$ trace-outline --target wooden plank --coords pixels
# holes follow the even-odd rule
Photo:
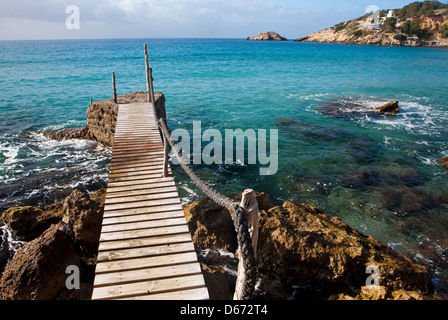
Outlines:
[[[171,249],[170,245],[184,242],[192,245],[191,241],[191,237],[190,233],[181,233],[179,234],[144,238],[130,239],[114,241],[100,242],[98,250],[100,252],[104,252],[113,250],[117,250],[120,252],[127,252],[124,250],[134,250],[140,248],[146,248],[142,254],[142,256],[148,255],[147,247],[159,245],[169,246]],[[100,253],[97,257],[101,258]],[[129,255],[126,256],[130,257]]]
[[[162,204],[162,200],[172,198],[178,199],[177,191],[173,192],[168,192],[159,194],[155,194],[145,195],[146,199],[142,200],[135,199],[138,196],[133,196],[124,198],[120,198],[118,201],[111,203],[106,202],[105,206],[104,211],[110,211],[127,209],[142,208],[142,207],[158,205]]]
[[[109,225],[104,225],[101,231],[102,233],[122,231],[130,230],[134,230],[147,229],[164,227],[171,226],[176,226],[185,225],[185,217],[184,216],[180,217],[167,219],[151,220],[147,221],[131,222]]]
[[[120,209],[115,208],[111,209],[106,206],[104,212],[103,217],[106,218],[125,216],[145,214],[146,213],[151,212],[150,210],[155,207],[160,208],[161,206],[178,204],[180,205],[181,203],[179,198],[169,198],[165,199],[155,200],[147,203],[145,207],[124,208]]]
[[[143,295],[149,295],[157,293],[162,293],[166,292],[197,288],[204,288],[204,282],[202,274],[194,275],[174,278],[170,279],[164,279],[145,281],[140,282],[95,288],[93,292],[92,299],[112,299],[129,297]]]
[[[118,272],[99,274],[95,277],[94,286],[97,287],[143,281],[172,278],[175,277],[201,274],[201,270],[198,262],[190,263],[147,268],[143,269],[129,270]]]
[[[95,271],[96,274],[105,273],[143,268],[147,268],[186,263],[190,263],[197,262],[197,257],[196,252],[192,251],[190,252],[175,253],[173,254],[160,256],[144,257],[121,260],[106,261],[97,263]]]
[[[201,288],[189,289],[171,292],[157,293],[156,294],[135,296],[126,298],[118,299],[116,300],[209,300],[209,294],[207,288],[203,287]]]
[[[146,190],[147,191],[143,194],[129,193],[114,197],[106,197],[106,203],[109,204],[119,203],[123,202],[132,201],[137,201],[153,199],[157,199],[160,197],[156,197],[160,194],[176,193],[177,195],[177,189],[174,185],[170,187],[166,187],[150,189],[150,191]],[[133,199],[131,200],[128,199]]]
[[[102,233],[100,237],[100,241],[126,240],[128,239],[152,237],[161,236],[186,232],[189,232],[187,225],[182,225],[180,226],[174,226],[157,228],[153,229],[135,230],[122,231],[116,232]]]
[[[111,225],[114,224],[127,223],[143,221],[148,221],[164,219],[168,219],[180,217],[184,217],[184,213],[183,213],[182,209],[178,210],[172,210],[168,211],[169,209],[168,207],[166,210],[158,212],[135,215],[120,216],[109,218],[105,217],[103,220],[103,226]]]
[[[182,208],[173,177],[162,178],[164,147],[159,129],[156,125],[152,103],[143,104],[119,105],[118,117],[112,155],[98,254],[92,299],[125,299],[129,298],[142,299],[174,299],[178,298],[209,299],[208,294]]]
[[[128,181],[124,181],[110,182],[108,185],[108,189],[109,187],[111,188],[127,186],[139,185],[148,184],[164,181],[160,179],[172,179],[172,177],[168,177],[162,178],[161,175],[159,177],[155,177],[150,179],[136,180]]]
[[[107,189],[107,196],[105,196],[110,198],[114,197],[118,197],[122,195],[123,194],[143,194],[147,191],[144,190],[150,190],[155,188],[171,186],[175,186],[175,184],[173,180],[169,181],[160,181],[154,182],[150,184],[146,184],[134,186],[111,187]]]
[[[174,183],[168,181],[163,183],[156,183],[149,185],[144,185],[139,188],[133,188],[131,187],[120,192],[119,191],[113,192],[108,192],[105,199],[110,199],[123,197],[130,196],[137,196],[156,193],[166,191],[177,191],[177,188]]]

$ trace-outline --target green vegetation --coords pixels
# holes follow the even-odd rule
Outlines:
[[[405,21],[402,25],[402,32],[407,35],[410,36],[417,36],[421,38],[425,38],[430,36],[433,34],[426,29],[422,29],[421,27],[421,23],[420,19],[415,19],[411,21]]]
[[[448,25],[446,24],[442,24],[444,25],[440,26],[439,32],[441,33],[442,37],[443,37],[447,38],[448,36]]]
[[[346,25],[346,22],[342,22],[338,24],[333,27],[336,33],[337,32],[338,32],[344,29]]]
[[[407,38],[407,36],[403,34],[398,34],[394,36],[394,39],[399,40],[401,43],[401,41],[405,41]]]
[[[406,6],[401,9],[396,10],[397,15],[401,20],[405,20],[410,18],[419,17],[423,15],[429,16],[433,16],[435,14],[435,10],[442,9],[448,9],[448,4],[444,4],[438,1],[425,1],[421,2],[414,2]]]
[[[363,31],[359,29],[355,30],[351,30],[347,33],[350,35],[354,35],[353,36],[359,37],[363,35]]]
[[[382,26],[381,25],[382,30],[385,30],[387,32],[391,32],[395,30],[396,29],[396,25],[397,21],[395,18],[387,18]]]

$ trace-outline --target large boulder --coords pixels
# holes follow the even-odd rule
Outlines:
[[[355,292],[365,285],[368,276],[366,272],[368,267],[372,265],[378,267],[380,275],[379,280],[381,285],[389,292],[401,289],[408,290],[415,290],[426,293],[431,286],[431,275],[426,267],[415,264],[408,258],[395,252],[389,247],[369,236],[363,235],[343,222],[339,218],[326,216],[316,208],[308,205],[287,201],[280,207],[274,207],[260,216],[260,230],[258,248],[258,263],[259,271],[264,274],[275,274],[291,285],[316,284],[327,291]]]
[[[29,206],[22,207],[13,207],[6,210],[2,215],[2,220],[7,224],[13,235],[16,239],[24,241],[30,241],[41,235],[50,225],[58,222],[61,217],[59,214],[50,214],[42,209]]]
[[[6,266],[3,275],[0,279],[0,300],[52,300],[57,298],[59,294],[66,289],[65,283],[68,276],[65,272],[67,267],[71,265],[80,266],[80,257],[76,251],[74,244],[74,239],[67,225],[61,223],[50,227],[39,237],[19,248],[12,259]]]
[[[208,197],[204,197],[198,202],[187,205],[183,207],[184,212],[190,232],[192,235],[195,245],[200,248],[223,249],[231,252],[235,252],[237,248],[236,234],[229,211],[217,204]],[[258,202],[260,210],[264,210],[274,206],[268,194],[263,193],[256,193],[256,198]],[[231,194],[227,196],[238,203],[241,201],[242,194]]]
[[[401,295],[391,295],[398,290],[426,294],[431,288],[431,275],[427,268],[414,263],[408,258],[395,252],[389,247],[374,239],[355,230],[336,217],[328,217],[315,207],[290,201],[286,201],[283,205],[269,208],[261,206],[259,225],[259,237],[257,255],[258,276],[261,280],[260,288],[268,297],[276,299],[286,299],[291,297],[325,299],[340,293],[358,299],[368,296],[362,293],[362,287],[366,286],[368,267],[373,265],[379,269],[379,281],[385,292],[377,297],[395,298]],[[228,211],[220,208],[209,199],[205,198],[198,202],[183,208],[196,246],[202,249],[219,249],[232,250],[236,248],[236,237],[231,222]],[[215,260],[211,264],[220,265]],[[236,195],[230,196],[237,200]]]
[[[63,222],[70,226],[74,233],[76,240],[82,245],[89,250],[92,254],[97,252],[102,223],[102,220],[104,209],[105,196],[106,192],[104,188],[92,195],[90,195],[86,192],[78,190],[73,191],[69,196],[65,198],[63,206]]]

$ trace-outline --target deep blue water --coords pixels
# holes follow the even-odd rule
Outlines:
[[[86,110],[92,97],[95,101],[112,97],[111,72],[116,73],[118,94],[146,90],[143,45],[148,44],[155,89],[164,92],[170,128],[192,129],[192,121],[202,121],[202,129],[279,129],[279,170],[275,176],[259,176],[258,166],[194,166],[200,175],[224,193],[240,192],[249,187],[269,193],[278,205],[288,198],[320,207],[326,214],[338,216],[353,227],[388,244],[396,250],[430,267],[436,277],[445,283],[448,278],[448,171],[436,163],[448,153],[448,51],[443,49],[403,48],[283,42],[255,42],[233,39],[125,39],[117,40],[0,41],[0,191],[3,202],[0,208],[21,204],[46,204],[63,195],[73,188],[95,189],[106,184],[109,150],[91,142],[75,141],[55,142],[33,132],[37,130],[84,126]],[[349,116],[336,117],[319,112],[321,106],[330,103],[343,104],[359,104],[371,109],[394,100],[399,100],[401,112],[395,116],[371,116],[363,111]],[[185,203],[202,196],[181,170],[173,166],[179,189]]]

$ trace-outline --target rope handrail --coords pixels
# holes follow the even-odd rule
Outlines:
[[[256,270],[254,251],[247,221],[245,217],[245,209],[228,197],[220,193],[199,177],[188,164],[184,162],[178,147],[172,136],[165,119],[160,118],[157,124],[163,136],[165,147],[167,147],[166,142],[170,145],[180,165],[185,172],[201,191],[216,203],[230,211],[231,216],[237,236],[240,261],[239,262],[238,269],[242,268],[243,272],[237,272],[242,279],[238,278],[234,298],[240,300],[246,300],[251,299],[254,291]],[[165,152],[165,157],[168,155]]]

